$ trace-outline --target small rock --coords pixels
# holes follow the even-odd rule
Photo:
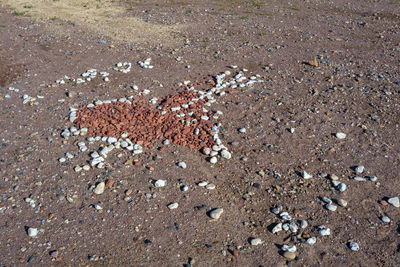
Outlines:
[[[204,181],[202,181],[197,184],[197,185],[201,187],[204,187],[208,185],[208,182]]]
[[[97,194],[98,195],[99,195],[103,193],[105,188],[105,184],[104,182],[100,182],[100,184],[99,182],[93,190],[93,193]]]
[[[339,132],[335,134],[338,139],[345,139],[346,138],[346,134],[341,132]]]
[[[283,209],[282,205],[275,205],[271,210],[271,212],[275,214],[279,214],[282,210]]]
[[[214,190],[216,188],[215,184],[211,184],[213,183],[206,185],[206,189],[210,190]]]
[[[177,203],[172,203],[167,206],[170,210],[178,208],[179,204]]]
[[[178,162],[178,164],[177,165],[182,168],[185,169],[187,168],[185,167],[187,167],[185,162]]]
[[[355,172],[360,174],[363,173],[365,167],[362,165],[358,165],[360,166],[356,166],[354,170],[355,170]]]
[[[289,216],[288,212],[282,212],[280,215],[280,217],[284,220],[290,221],[292,219],[290,215]]]
[[[332,200],[327,197],[322,197],[321,200],[326,203],[329,204],[333,203],[332,202]]]
[[[387,202],[395,207],[399,208],[400,206],[400,204],[399,197],[391,197],[393,198],[389,198]]]
[[[264,243],[263,242],[260,238],[259,238],[253,238],[250,240],[250,244],[253,246],[259,245]]]
[[[227,150],[222,150],[220,153],[222,158],[229,159],[231,159],[231,153]]]
[[[287,259],[291,260],[295,260],[296,256],[297,255],[293,252],[292,252],[287,251],[283,253],[283,256]]]
[[[223,212],[223,208],[215,208],[217,209],[213,209],[209,214],[210,217],[214,219],[218,220]]]
[[[182,185],[180,189],[181,189],[181,191],[185,192],[189,190],[187,189],[189,189],[187,185]]]
[[[237,130],[241,133],[246,133],[246,128],[240,128]]]
[[[308,225],[307,221],[303,220],[301,220],[300,223],[300,227],[303,229],[305,229]]]
[[[330,235],[330,229],[324,226],[319,226],[318,229],[319,229],[318,231],[321,236],[325,236]]]
[[[284,245],[281,247],[282,251],[296,252],[297,249],[295,245],[289,245],[291,246],[287,245]]]
[[[382,215],[381,220],[386,223],[390,223],[391,220],[390,219],[388,216],[383,216]]]
[[[334,174],[330,174],[329,178],[333,181],[336,181],[340,178],[338,176]]]
[[[366,181],[366,179],[362,177],[358,176],[355,176],[353,179],[357,181]]]
[[[331,211],[336,211],[337,210],[337,206],[332,204],[327,204],[326,203],[325,208]]]
[[[306,242],[307,244],[314,245],[316,242],[316,237],[311,237],[307,239]]]
[[[209,160],[209,162],[213,164],[217,163],[218,159],[214,156],[215,157],[211,157]]]
[[[32,227],[28,228],[28,236],[33,237],[37,236],[38,232],[38,229],[36,228],[30,228]]]
[[[344,192],[347,188],[346,184],[345,184],[341,182],[336,186],[336,189],[340,191],[340,192]]]
[[[56,250],[54,250],[49,253],[51,257],[52,256],[53,258],[57,258],[58,256],[58,251]]]
[[[346,207],[348,203],[346,200],[342,199],[338,199],[337,202],[338,205],[342,207]]]
[[[311,175],[305,171],[302,172],[302,176],[304,179],[308,179],[312,178],[312,175]]]
[[[282,223],[279,223],[277,224],[273,227],[272,232],[274,234],[279,232],[282,231]]]
[[[167,180],[163,180],[159,179],[161,180],[157,180],[154,182],[154,186],[157,187],[165,187],[167,184]]]
[[[359,243],[353,242],[349,242],[348,247],[349,245],[349,248],[353,251],[358,251],[360,248],[358,244]]]
[[[368,179],[368,180],[373,182],[377,181],[378,178],[375,176],[367,176],[366,179]]]

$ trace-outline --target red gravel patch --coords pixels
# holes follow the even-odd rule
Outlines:
[[[91,108],[86,107],[81,109],[77,112],[77,118],[74,123],[79,128],[88,128],[88,136],[103,136],[120,138],[123,133],[127,133],[129,138],[134,143],[148,147],[152,147],[152,143],[157,139],[169,139],[173,143],[189,147],[190,149],[199,150],[204,147],[210,147],[215,144],[213,137],[215,133],[212,130],[213,122],[201,119],[201,116],[210,116],[209,112],[202,112],[205,105],[205,99],[200,99],[200,94],[193,91],[186,90],[176,94],[171,94],[163,98],[160,102],[159,109],[149,103],[141,97],[130,100],[132,104],[120,102],[119,101],[110,103],[97,105]],[[183,108],[173,112],[170,108],[179,107],[184,104],[190,104],[187,108]],[[191,101],[194,99],[199,99],[196,101]]]

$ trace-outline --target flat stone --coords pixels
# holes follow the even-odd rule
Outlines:
[[[167,206],[168,208],[168,209],[172,210],[173,209],[177,209],[179,205],[178,203],[172,203]]]
[[[93,193],[97,194],[98,195],[99,195],[103,193],[105,188],[105,184],[104,182],[100,182],[100,184],[99,182],[93,190]]]
[[[330,235],[330,229],[324,226],[319,226],[318,229],[319,229],[318,231],[321,236],[326,236]]]
[[[287,251],[283,253],[283,256],[287,259],[291,260],[295,260],[296,257],[296,253]]]
[[[182,168],[185,169],[187,168],[185,167],[187,167],[185,162],[178,162],[178,164],[177,165]]]
[[[213,183],[206,185],[206,189],[210,190],[214,190],[216,188],[215,184],[211,184]]]
[[[223,208],[215,208],[217,209],[213,209],[209,214],[210,217],[217,220],[218,219],[219,219],[223,212],[224,211]]]
[[[232,157],[230,152],[227,150],[222,150],[220,153],[222,158],[228,159],[232,159],[230,158]]]
[[[316,242],[316,237],[311,237],[307,239],[306,242],[307,244],[314,245]]]
[[[331,211],[336,211],[337,210],[337,206],[332,204],[327,204],[326,203],[325,208]]]

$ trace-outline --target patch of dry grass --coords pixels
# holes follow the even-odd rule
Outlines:
[[[0,3],[5,5],[11,9],[17,14],[22,14],[31,18],[45,22],[55,18],[67,21],[76,25],[83,26],[93,31],[120,41],[126,41],[130,43],[160,43],[165,44],[173,42],[173,33],[179,32],[180,25],[170,26],[153,24],[134,17],[127,17],[125,14],[125,8],[116,4],[111,0],[33,0],[29,1],[25,0],[0,0]]]

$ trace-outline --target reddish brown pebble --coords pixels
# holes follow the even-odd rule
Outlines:
[[[108,188],[114,187],[113,186],[115,183],[115,181],[113,180],[107,180],[106,185],[107,189]]]

